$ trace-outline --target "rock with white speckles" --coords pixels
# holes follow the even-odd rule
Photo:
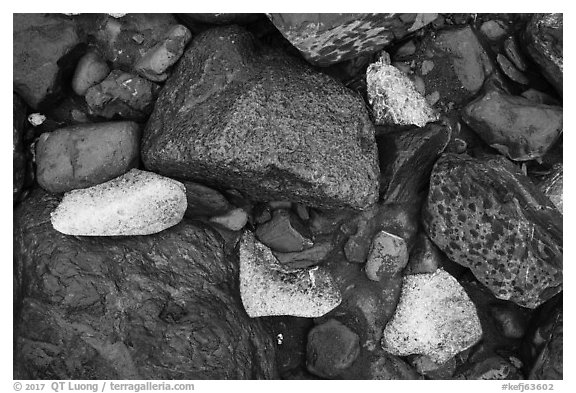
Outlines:
[[[457,354],[478,342],[482,334],[482,328],[474,305],[456,279],[443,270],[439,269],[435,273],[410,275],[404,277],[401,296],[394,315],[385,327],[382,340],[382,347],[387,351],[395,355],[404,356],[415,354],[425,355],[438,364],[444,363]]]
[[[376,235],[373,240],[370,249],[365,269],[367,277],[371,280],[378,281],[388,279],[396,275],[400,274],[408,262],[409,257],[406,242],[400,237],[381,230]]]
[[[51,215],[51,221],[55,230],[68,235],[87,236],[122,236],[154,234],[177,224],[181,221],[187,207],[185,189],[182,184],[174,180],[149,172],[133,169],[127,173],[105,183],[84,189],[74,190],[65,194],[61,202]]]
[[[477,158],[449,153],[442,156],[436,163],[431,177],[429,194],[423,210],[424,226],[431,240],[453,261],[471,269],[477,279],[489,288],[497,298],[512,301],[523,307],[535,308],[562,290],[563,240],[562,215],[548,198],[511,162],[500,156],[488,156]]]
[[[341,295],[329,273],[321,267],[306,269],[291,269],[281,265],[272,253],[270,249],[255,239],[251,231],[245,231],[240,242],[240,295],[245,309],[250,317],[285,315],[313,318],[319,317],[327,313],[340,304],[341,300]]]

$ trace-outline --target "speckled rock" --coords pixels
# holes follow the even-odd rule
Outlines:
[[[18,93],[28,105],[35,109],[44,101],[60,91],[61,71],[58,61],[71,52],[80,42],[80,38],[74,24],[63,15],[51,14],[15,14],[13,16],[13,83],[14,91]]]
[[[546,326],[542,331],[548,333],[547,337],[542,337],[545,341],[541,351],[536,360],[529,374],[529,379],[541,379],[550,380],[563,379],[563,315],[562,304],[550,316]]]
[[[440,269],[432,274],[422,274],[405,276],[400,300],[391,321],[385,327],[382,340],[382,347],[393,354],[403,356],[414,354],[427,355],[432,361],[442,364],[458,353],[474,345],[481,337],[482,331],[475,307],[456,279],[444,271]]]
[[[187,206],[184,186],[177,181],[149,172],[133,169],[125,174],[107,182],[89,188],[71,191],[65,194],[60,204],[51,215],[51,221],[54,228],[59,232],[70,235],[89,236],[113,236],[146,235],[156,233],[173,226],[181,221]]]
[[[26,120],[26,106],[19,96],[13,93],[13,203],[15,204],[23,188],[26,176],[26,154],[24,148],[24,127]]]
[[[388,279],[396,275],[400,274],[408,262],[409,257],[406,242],[402,238],[381,230],[375,236],[372,242],[365,267],[366,274],[369,279],[375,281],[380,281]]]
[[[355,361],[359,354],[360,350],[358,335],[351,330],[345,325],[334,319],[330,320],[311,329],[308,335],[307,352],[307,367],[310,372],[324,378],[333,378],[339,375]]]
[[[563,107],[535,104],[523,97],[509,95],[504,92],[493,89],[489,89],[485,94],[468,104],[462,112],[462,119],[489,145],[513,160],[522,161],[540,159],[554,144],[562,132],[563,128]]]
[[[131,122],[105,122],[67,127],[48,133],[44,133],[40,136],[36,145],[36,175],[39,185],[46,190],[55,193],[61,193],[76,189],[89,187],[105,182],[123,174],[137,166],[139,161],[140,131],[138,124]]]
[[[542,194],[533,183],[510,162],[503,157],[489,156],[477,159],[466,155],[444,154],[436,163],[431,177],[429,194],[423,210],[424,226],[430,238],[453,261],[471,269],[475,276],[494,293],[497,298],[512,301],[524,307],[534,308],[562,290],[562,216],[549,199]]]
[[[280,31],[302,54],[311,63],[322,66],[326,66],[334,63],[353,58],[365,53],[375,52],[394,40],[400,38],[425,26],[436,18],[438,14],[347,14],[325,13],[312,14],[300,13],[284,13],[282,14],[268,14],[269,18]]]
[[[534,14],[526,28],[524,37],[527,51],[532,58],[540,67],[544,75],[562,96],[563,92],[563,13],[552,13],[550,14]]]
[[[175,178],[203,180],[217,186],[234,188],[256,201],[287,200],[315,207],[363,209],[376,201],[378,194],[378,178],[379,172],[373,128],[362,100],[332,79],[281,53],[256,49],[257,43],[250,33],[237,26],[209,29],[195,38],[177,65],[162,91],[144,131],[142,146],[143,161],[147,169]]]
[[[377,61],[369,65],[366,74],[368,100],[372,107],[376,124],[409,125],[415,125],[422,128],[429,122],[437,121],[438,116],[428,104],[426,100],[417,90],[413,82],[402,72],[390,64],[389,57],[385,52]]]
[[[312,318],[319,317],[327,313],[341,303],[341,296],[330,274],[321,267],[306,269],[288,269],[280,264],[276,259],[269,248],[258,242],[250,231],[245,231],[240,242],[240,295],[245,309],[250,317],[281,315],[288,315]]]
[[[103,81],[110,74],[110,69],[108,65],[98,52],[97,50],[90,50],[80,59],[76,67],[74,75],[72,79],[72,88],[75,93],[81,96],[85,95],[89,88]]]
[[[551,171],[539,185],[542,192],[548,197],[561,213],[563,213],[563,163],[555,164]]]

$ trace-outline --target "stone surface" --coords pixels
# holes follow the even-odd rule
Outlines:
[[[524,37],[526,50],[532,58],[540,67],[543,74],[561,95],[563,94],[563,13],[553,13],[551,14],[534,14],[526,28]]]
[[[50,213],[58,203],[58,198],[37,189],[15,210],[14,231],[14,267],[21,290],[16,309],[14,379],[157,379],[162,380],[237,379],[268,379],[275,377],[274,346],[259,321],[248,318],[238,300],[238,264],[224,255],[221,239],[212,229],[197,222],[185,221],[168,230],[149,236],[83,238],[63,235],[51,228]]]
[[[59,93],[62,71],[58,62],[73,50],[80,42],[80,38],[73,23],[63,16],[55,14],[22,14],[14,13],[13,18],[13,90],[20,95],[29,106],[36,110],[48,98]]]
[[[36,145],[36,162],[37,166],[36,175],[39,185],[46,190],[55,193],[61,193],[76,189],[90,187],[110,180],[125,173],[139,164],[140,130],[138,124],[131,122],[107,122],[73,126],[42,134]]]
[[[136,72],[148,79],[155,82],[161,82],[166,80],[168,76],[168,69],[176,63],[182,55],[186,46],[191,38],[191,33],[187,28],[181,25],[174,25],[168,31],[164,39],[146,52],[134,65]]]
[[[85,95],[89,88],[103,81],[110,74],[110,69],[108,65],[98,52],[95,50],[90,50],[80,59],[76,67],[72,82],[72,88],[75,93],[81,96]]]
[[[563,163],[555,164],[551,171],[539,185],[540,189],[552,202],[561,213],[563,213]]]
[[[326,66],[334,63],[353,58],[365,53],[375,52],[394,40],[402,37],[423,27],[436,18],[438,14],[352,14],[320,13],[316,14],[296,13],[281,13],[279,14],[268,14],[269,18],[280,31],[302,54],[310,63],[322,66]]]
[[[474,345],[481,337],[482,331],[475,307],[456,279],[444,271],[440,269],[432,274],[422,274],[405,276],[400,299],[395,314],[385,327],[382,340],[382,347],[393,354],[403,356],[414,354],[420,354],[428,356],[431,360],[437,363],[444,363],[458,353]]]
[[[399,275],[407,264],[409,259],[408,250],[404,239],[384,231],[379,231],[375,236],[370,247],[365,270],[367,277],[371,280],[376,281],[380,281],[388,279],[395,275]]]
[[[327,313],[341,303],[341,296],[330,274],[321,267],[309,269],[287,269],[278,262],[268,247],[257,241],[251,231],[245,231],[240,243],[240,291],[242,302],[246,311],[250,317],[281,315],[288,315],[312,318],[319,317]]]
[[[409,201],[414,201],[423,196],[427,190],[430,174],[434,163],[450,142],[451,134],[450,128],[435,124],[429,124],[422,128],[414,128],[410,130],[378,134],[376,138],[379,154],[379,161],[381,170],[380,183],[380,199],[388,203],[405,203]]]
[[[547,324],[542,331],[548,333],[547,337],[543,337],[545,341],[544,345],[535,362],[529,374],[529,379],[539,379],[552,380],[563,379],[563,312],[561,304],[560,307],[553,312],[548,319]]]
[[[259,241],[274,251],[283,252],[298,252],[313,246],[311,234],[297,216],[292,211],[281,209],[273,211],[271,220],[257,227],[255,234]]]
[[[437,121],[438,116],[428,104],[425,98],[416,89],[413,82],[408,77],[395,67],[390,64],[385,53],[380,59],[369,65],[366,73],[368,101],[372,107],[376,124],[411,125],[415,125],[419,127],[423,127],[429,122]]]
[[[508,307],[504,305],[491,305],[490,312],[496,326],[501,332],[503,336],[514,339],[521,339],[524,335],[526,331],[526,322],[524,317],[517,310],[512,307]]]
[[[304,268],[320,264],[329,254],[335,247],[329,239],[323,240],[316,240],[313,246],[307,249],[301,251],[284,253],[282,252],[274,252],[274,254],[280,263],[291,268]]]
[[[187,208],[185,214],[186,217],[211,217],[225,214],[234,208],[221,192],[201,184],[189,181],[178,180],[184,185],[186,189]]]
[[[67,192],[58,207],[51,215],[52,226],[58,231],[65,234],[81,236],[121,236],[153,234],[162,231],[179,223],[182,219],[187,205],[184,185],[176,181],[150,172],[133,169],[123,175],[104,183],[84,189]]]
[[[359,340],[358,335],[351,330],[345,325],[334,319],[330,320],[311,329],[308,335],[307,352],[307,367],[310,372],[321,377],[328,378],[332,378],[338,376],[342,371],[351,366],[358,356],[360,351]]]
[[[378,190],[377,179],[379,175],[373,129],[362,100],[330,78],[278,52],[256,49],[257,42],[248,32],[237,26],[210,29],[196,37],[186,51],[162,91],[144,132],[142,150],[143,163],[150,170],[176,178],[203,180],[238,190],[255,200],[288,200],[316,207],[347,207],[362,209],[376,201]]]
[[[495,89],[491,89],[484,94],[467,105],[462,113],[462,117],[486,143],[511,159],[521,161],[540,159],[552,146],[563,131],[563,107],[535,104],[523,97],[510,95]]]
[[[524,85],[528,85],[530,81],[522,72],[518,70],[514,64],[504,55],[498,53],[497,58],[497,62],[504,74],[513,81],[520,84]]]
[[[523,380],[524,378],[521,372],[510,362],[500,356],[493,356],[475,364],[467,370],[456,375],[454,379],[479,380]]]
[[[25,182],[26,174],[26,155],[24,145],[24,128],[26,121],[26,114],[27,110],[26,106],[19,96],[13,93],[13,204],[16,203],[22,191]]]
[[[505,40],[504,45],[504,51],[507,57],[514,65],[518,70],[522,71],[526,71],[528,67],[527,63],[515,37],[516,36],[510,36]]]
[[[226,228],[232,231],[238,231],[242,229],[246,225],[248,221],[248,217],[246,211],[241,208],[237,208],[231,210],[224,215],[212,217],[209,221],[221,225]]]
[[[502,21],[496,20],[489,20],[480,25],[480,30],[489,40],[496,41],[505,36],[507,32],[506,27]]]
[[[118,118],[140,121],[145,120],[152,110],[159,91],[160,87],[156,84],[138,76],[118,70],[113,70],[102,82],[88,89],[85,98],[90,109],[93,114],[109,119]]]
[[[438,268],[442,266],[442,257],[441,252],[431,240],[423,233],[419,233],[416,239],[414,247],[411,251],[408,264],[405,270],[404,274],[413,274],[434,273]]]
[[[503,157],[489,156],[482,158],[472,158],[466,155],[445,154],[436,163],[431,177],[429,194],[423,210],[424,226],[431,240],[453,261],[471,269],[475,276],[494,293],[497,298],[512,301],[524,307],[534,308],[562,290],[562,257],[563,251],[562,216],[549,199],[540,192],[535,185],[510,162]]]

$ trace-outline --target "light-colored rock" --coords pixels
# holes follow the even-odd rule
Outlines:
[[[285,315],[313,318],[319,317],[327,313],[340,304],[341,296],[332,278],[328,272],[320,267],[309,269],[289,269],[281,265],[268,247],[257,241],[251,231],[245,231],[240,242],[240,295],[245,309],[250,317]]]
[[[458,353],[474,345],[481,337],[482,331],[475,307],[464,290],[455,278],[439,268],[434,274],[422,274],[405,276],[403,284],[401,297],[394,315],[389,323],[385,327],[382,340],[382,347],[390,353],[401,356],[416,354],[426,355],[433,361],[440,364],[445,362]]]
[[[144,235],[156,233],[178,224],[181,220],[187,207],[185,189],[182,184],[174,180],[149,172],[133,169],[127,173],[109,181],[89,188],[71,191],[65,194],[63,200],[51,215],[51,221],[54,229],[65,234],[83,236],[111,236]]]
[[[366,275],[370,280],[379,281],[401,273],[403,268],[407,265],[409,258],[408,251],[405,240],[400,237],[389,233],[385,231],[380,231],[375,236],[372,242],[365,268]]]
[[[416,125],[422,128],[426,123],[436,121],[439,117],[428,104],[425,99],[417,90],[413,82],[399,70],[390,64],[388,55],[386,53],[377,61],[369,66],[366,74],[368,98],[369,102],[372,107],[376,123],[381,124]]]
[[[95,51],[89,51],[78,61],[72,81],[72,88],[75,93],[81,96],[85,95],[89,88],[99,83],[105,79],[111,71],[104,59]]]
[[[247,214],[245,210],[241,208],[236,208],[221,216],[212,217],[210,220],[212,222],[223,226],[228,229],[232,231],[238,231],[242,229],[246,224],[248,220]]]

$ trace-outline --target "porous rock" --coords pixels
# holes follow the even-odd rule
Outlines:
[[[414,354],[427,355],[432,361],[442,364],[458,353],[472,346],[481,338],[482,330],[474,305],[456,279],[444,271],[440,269],[432,274],[405,275],[400,299],[394,315],[383,331],[382,347],[393,354],[403,356]]]
[[[89,187],[105,182],[123,174],[132,168],[137,166],[139,161],[140,131],[138,124],[131,122],[106,122],[65,127],[49,133],[43,133],[38,140],[36,147],[37,180],[40,186],[46,190],[55,193],[61,193],[76,189]]]
[[[269,248],[258,242],[250,231],[245,231],[240,242],[240,291],[242,302],[246,311],[250,317],[281,315],[288,315],[313,318],[322,316],[337,306],[341,301],[341,296],[330,274],[321,267],[306,269],[288,269],[280,264],[276,259]]]
[[[378,190],[377,178],[379,174],[373,128],[361,99],[329,77],[284,54],[257,47],[257,43],[250,33],[237,26],[210,29],[194,38],[162,90],[143,135],[142,156],[146,168],[174,178],[204,180],[217,186],[235,188],[254,200],[288,200],[309,206],[334,208],[343,207],[362,209],[376,201]]]
[[[123,175],[101,184],[83,189],[67,192],[58,207],[51,215],[51,221],[54,228],[59,232],[70,235],[89,236],[113,236],[146,235],[156,233],[173,226],[181,221],[187,206],[184,186],[177,181],[149,172],[133,169]]]
[[[14,377],[21,379],[137,379],[145,378],[166,380],[231,379],[269,379],[275,376],[273,344],[258,320],[250,319],[239,304],[237,282],[238,264],[225,256],[221,239],[212,229],[197,222],[185,221],[163,232],[149,236],[105,237],[93,238],[66,236],[55,231],[50,224],[50,213],[58,203],[58,199],[38,189],[15,210],[14,231],[14,254],[15,272],[20,272],[17,280],[22,289],[18,302],[15,335]]]
[[[490,289],[497,298],[512,301],[524,307],[535,308],[562,290],[562,215],[547,197],[509,161],[500,156],[488,156],[477,158],[449,153],[442,156],[435,165],[430,182],[430,190],[423,211],[424,226],[431,240],[453,261],[471,269],[477,279]]]

